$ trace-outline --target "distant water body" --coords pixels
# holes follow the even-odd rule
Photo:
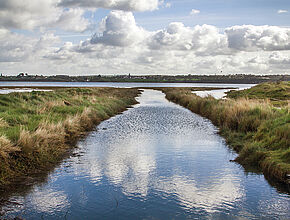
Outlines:
[[[245,89],[250,88],[256,84],[228,84],[206,83],[123,83],[111,82],[113,83],[107,82],[0,82],[0,87],[3,87],[0,90],[0,94],[6,94],[14,92],[20,92],[43,91],[49,91],[47,90],[43,90],[27,89],[30,87],[72,87],[104,87],[127,88],[139,88],[160,87],[205,87],[228,88],[236,88],[237,90],[241,90]],[[227,95],[224,93],[230,90],[215,90],[211,91],[206,91],[192,92],[202,97],[210,95],[216,98],[221,98]],[[17,88],[4,88],[6,87],[10,87],[12,86]]]
[[[222,88],[226,87],[237,88],[244,88],[251,87],[256,84],[232,84],[210,83],[135,83],[103,82],[14,82],[0,81],[0,87],[10,86],[29,87],[113,87],[120,88],[153,87],[215,87]]]

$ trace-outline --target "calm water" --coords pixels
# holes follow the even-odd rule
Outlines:
[[[228,92],[232,90],[239,90],[237,89],[218,89],[218,90],[202,91],[195,91],[191,92],[203,98],[206,97],[211,96],[215,98],[216,99],[221,99],[225,98],[226,94],[227,96],[226,92]],[[241,88],[244,89],[248,89],[246,88]]]
[[[42,89],[29,89],[25,88],[23,89],[0,89],[0,94],[7,94],[15,92],[25,92],[40,91],[50,91],[52,90]]]
[[[50,174],[46,182],[33,186],[28,193],[17,193],[10,198],[11,204],[3,208],[7,216],[21,216],[27,219],[290,219],[290,195],[279,193],[265,180],[263,175],[245,173],[243,168],[236,164],[228,161],[235,158],[235,154],[229,150],[224,141],[217,133],[217,128],[213,126],[211,122],[181,107],[167,101],[162,93],[158,91],[146,90],[139,99],[140,103],[133,108],[100,124],[94,132],[78,144],[79,148],[75,150],[74,156],[66,160]]]
[[[132,83],[124,82],[126,83],[110,82],[6,82],[0,81],[0,87],[11,86],[27,87],[31,86],[38,87],[116,87],[120,88],[135,87],[218,87],[223,88],[221,87],[240,88],[246,88],[252,86],[256,84],[232,84],[210,83]]]
[[[200,91],[195,91],[191,92],[203,98],[206,97],[211,96],[215,98],[216,99],[221,99],[226,98],[227,94],[226,93],[233,90],[243,90],[251,88],[253,85],[249,86],[251,85],[246,86],[244,83],[243,86],[238,86],[238,88],[234,89],[219,89]]]

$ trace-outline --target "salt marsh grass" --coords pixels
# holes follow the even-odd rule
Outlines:
[[[131,105],[136,103],[135,98],[139,93],[137,89],[92,88],[70,88],[66,89],[55,89],[49,92],[13,93],[0,96],[0,185],[7,184],[16,177],[45,169],[53,165],[61,159],[68,149],[72,147],[81,136],[88,131],[92,130],[98,123],[124,110]]]

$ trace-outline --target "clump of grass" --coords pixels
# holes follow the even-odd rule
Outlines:
[[[0,136],[0,157],[5,160],[7,160],[9,158],[9,154],[11,154],[12,153],[21,150],[18,147],[14,146],[13,145],[9,139],[8,139],[4,136]]]
[[[290,120],[289,107],[275,108],[266,95],[266,99],[251,99],[247,97],[240,97],[235,99],[221,100],[217,100],[211,97],[203,98],[197,96],[189,90],[174,88],[161,89],[166,95],[167,99],[183,106],[194,112],[210,119],[213,123],[221,128],[221,134],[226,138],[228,142],[239,154],[237,161],[244,165],[255,165],[259,167],[265,172],[277,178],[282,181],[286,181],[286,175],[290,173]],[[285,84],[281,83],[283,89]],[[281,84],[275,84],[277,87]],[[280,89],[275,88],[275,91]]]
[[[279,82],[263,83],[249,89],[238,91],[231,91],[227,93],[227,97],[230,98],[237,99],[242,97],[250,99],[258,99],[263,100],[267,99],[275,106],[288,106],[289,108],[290,100],[290,82],[288,81],[283,81]]]
[[[8,126],[8,123],[2,118],[0,118],[0,128],[3,128]]]
[[[65,105],[64,101],[56,100],[58,101],[48,101],[44,103],[41,107],[37,109],[37,113],[41,114],[50,112],[51,109],[57,106],[63,106]]]
[[[19,146],[24,154],[29,155],[35,152],[47,151],[52,150],[49,148],[57,146],[60,147],[64,146],[65,140],[65,131],[61,122],[54,124],[47,122],[42,122],[35,131],[33,131],[21,130],[18,142],[17,141],[17,146]]]
[[[0,186],[8,183],[15,177],[21,175],[25,175],[45,169],[53,165],[62,158],[68,148],[74,145],[80,136],[93,129],[101,121],[124,110],[131,105],[136,103],[135,97],[140,93],[137,89],[92,88],[70,88],[66,89],[56,89],[50,92],[13,93],[4,95],[0,95]]]

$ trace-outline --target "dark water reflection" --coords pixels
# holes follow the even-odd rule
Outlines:
[[[34,186],[30,193],[23,195],[13,195],[10,200],[19,204],[3,208],[7,211],[6,216],[21,216],[28,219],[171,219],[258,219],[289,219],[289,195],[278,192],[268,184],[263,175],[251,174],[245,175],[243,168],[229,160],[235,158],[234,153],[229,150],[224,141],[217,133],[217,129],[207,120],[165,100],[164,95],[159,91],[146,90],[139,99],[140,104],[124,113],[102,123],[98,127],[98,131],[91,133],[85,140],[80,142],[76,154],[62,163],[49,177],[45,184]]]

